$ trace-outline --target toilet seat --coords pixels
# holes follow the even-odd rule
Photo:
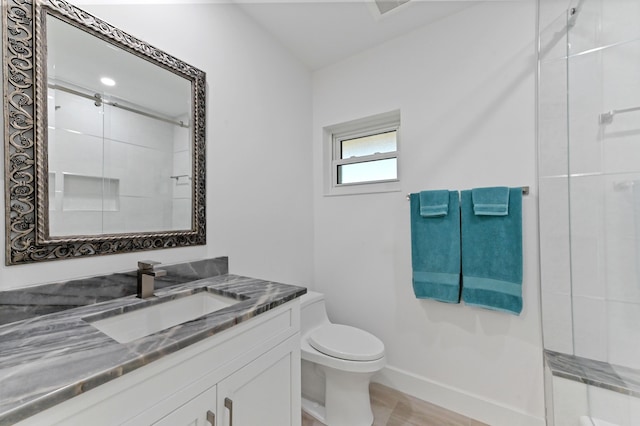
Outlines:
[[[339,324],[326,324],[314,330],[309,334],[308,341],[311,346],[318,351],[326,355],[344,360],[359,361],[371,361],[381,359],[384,355],[384,344],[375,336],[363,330],[350,326]]]

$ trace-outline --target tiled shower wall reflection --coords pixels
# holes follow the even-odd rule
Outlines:
[[[191,164],[190,129],[181,127],[107,105],[96,106],[93,101],[64,92],[50,89],[48,145],[50,181],[50,211],[51,233],[55,236],[191,229]],[[178,180],[169,176],[185,176]],[[72,187],[74,178],[78,183]],[[180,117],[187,123],[187,117]]]
[[[539,120],[539,164],[542,298],[544,343],[546,349],[640,370],[640,110],[616,114],[609,123],[600,116],[610,111],[640,107],[640,0],[540,0]],[[621,415],[618,424],[640,424],[640,411],[621,408],[614,410]],[[583,383],[590,411],[603,404],[593,402],[602,389],[588,391]],[[564,386],[554,378],[553,387],[563,387],[555,393],[565,395],[565,389],[579,384]],[[629,407],[637,407],[637,400],[632,398]]]

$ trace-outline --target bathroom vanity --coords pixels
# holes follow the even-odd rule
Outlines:
[[[300,313],[298,297],[306,292],[305,288],[226,274],[160,288],[151,299],[143,300],[133,295],[14,322],[0,326],[0,425],[115,425],[193,425],[237,426],[246,425],[300,425]],[[144,313],[165,306],[170,310],[175,304],[206,293],[232,300],[233,304],[192,320],[121,343],[96,328],[93,324],[104,319],[124,318],[124,327],[133,327],[125,319],[132,313],[136,322],[144,322]]]

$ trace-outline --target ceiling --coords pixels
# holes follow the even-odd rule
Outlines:
[[[316,70],[393,39],[473,5],[477,1],[427,1],[413,0],[381,16],[373,1],[320,1],[270,2],[235,0],[246,13],[284,45],[310,69]]]
[[[77,5],[98,4],[220,4],[236,3],[260,26],[270,33],[307,66],[312,70],[316,70],[403,35],[427,24],[437,21],[480,2],[525,2],[533,0],[413,0],[381,16],[372,0],[71,0]]]

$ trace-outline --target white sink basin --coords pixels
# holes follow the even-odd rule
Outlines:
[[[177,299],[96,321],[90,322],[93,326],[120,343],[126,343],[197,318],[230,306],[241,301],[233,298],[214,294],[205,291]]]

